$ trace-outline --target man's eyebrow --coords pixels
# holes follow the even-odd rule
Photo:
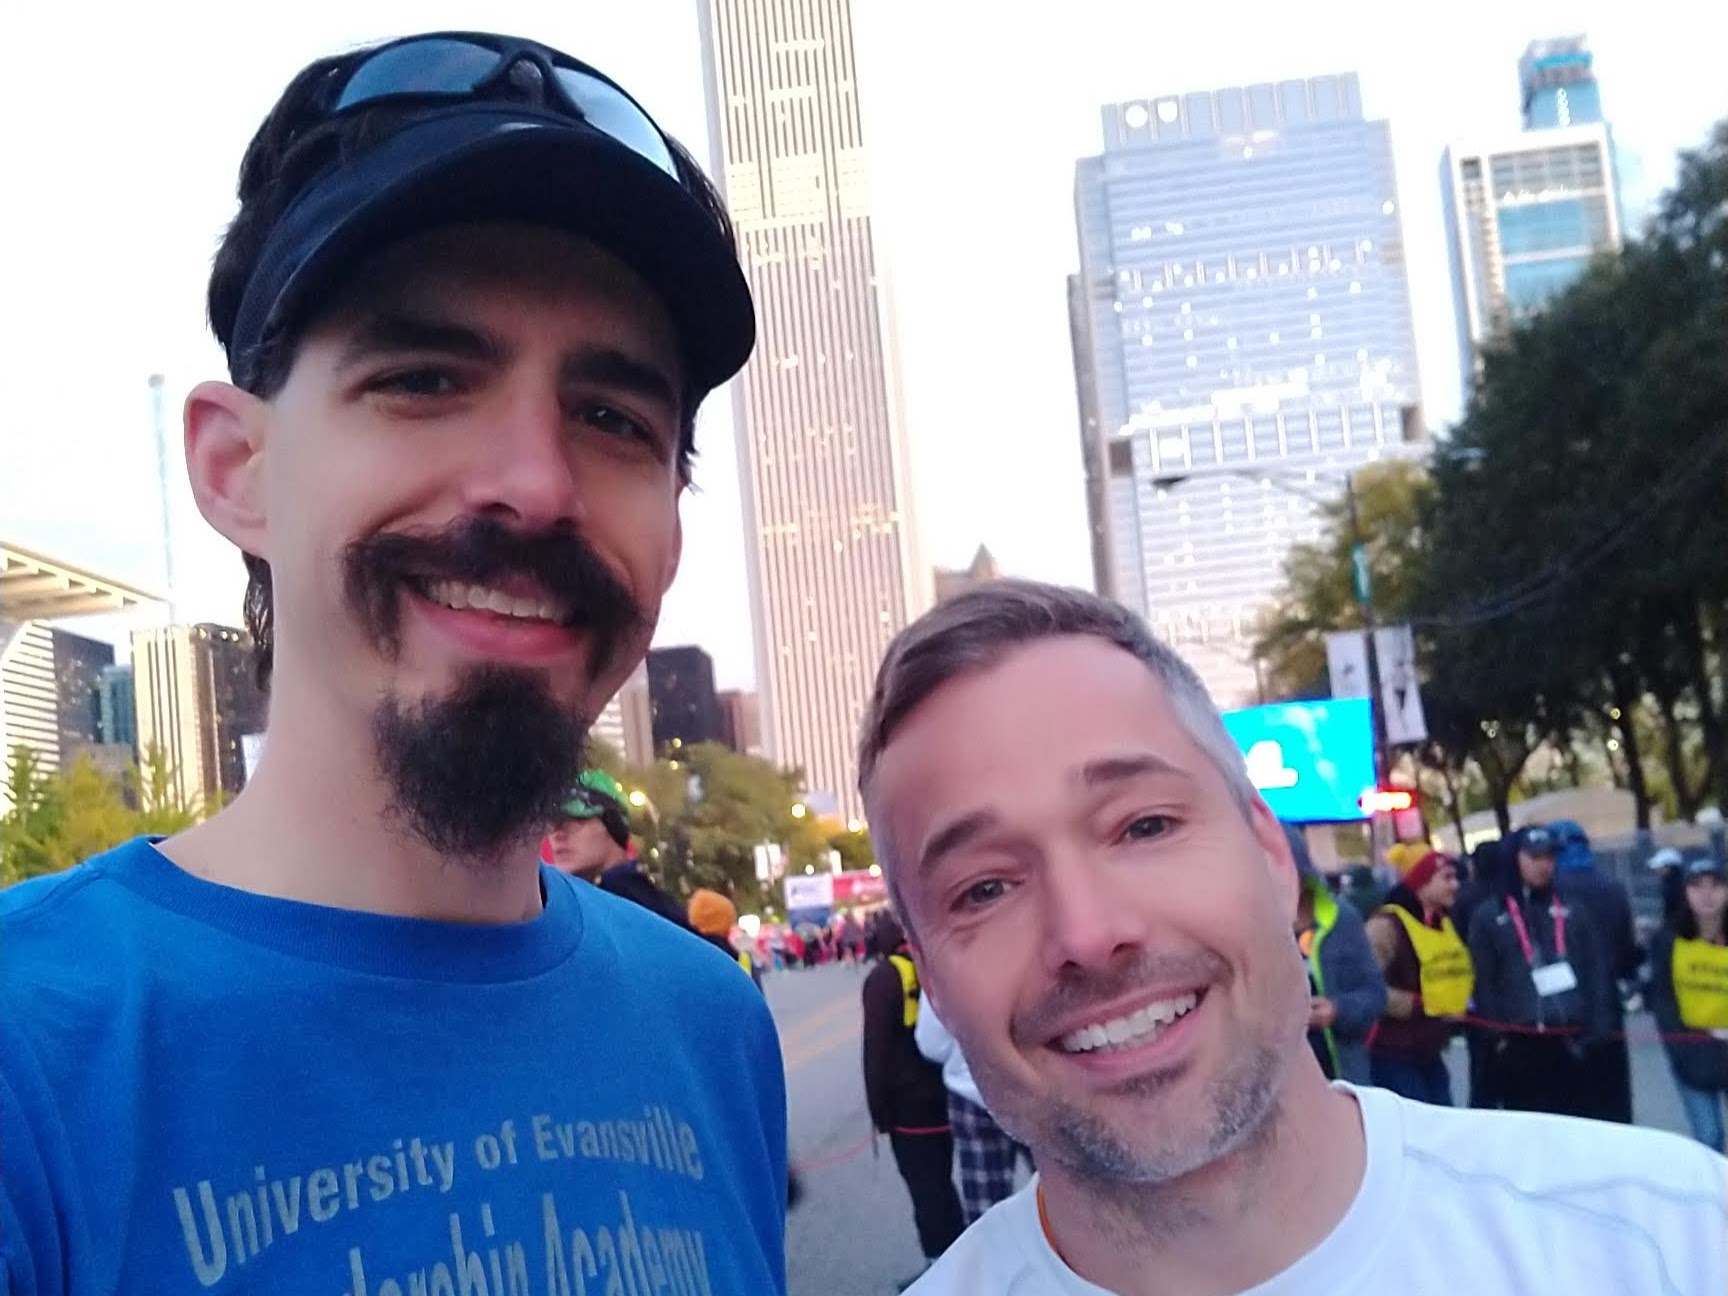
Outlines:
[[[1102,758],[1088,763],[1080,770],[1079,781],[1084,788],[1096,788],[1144,776],[1149,774],[1173,776],[1191,781],[1191,775],[1166,759],[1148,752],[1126,756]]]
[[[396,310],[389,310],[368,317],[355,331],[338,358],[336,367],[339,373],[384,356],[409,352],[428,352],[497,364],[508,358],[508,349],[500,338],[476,327]]]
[[[995,812],[986,809],[972,812],[947,824],[934,834],[920,854],[918,866],[921,871],[933,869],[942,859],[974,841],[996,827],[1000,821]]]
[[[646,398],[673,410],[681,409],[681,397],[670,375],[661,367],[613,347],[588,346],[575,349],[564,358],[560,373],[565,381],[600,385]]]

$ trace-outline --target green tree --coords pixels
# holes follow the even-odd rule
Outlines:
[[[123,803],[120,789],[113,779],[98,769],[88,756],[81,754],[71,768],[56,779],[63,816],[52,849],[57,869],[68,868],[123,843],[139,833],[137,816]]]
[[[189,799],[182,794],[177,773],[166,752],[154,743],[141,751],[139,764],[130,775],[138,808],[135,823],[135,832],[156,836],[169,836],[183,831],[201,821],[211,810],[206,808],[203,798],[196,795]]]
[[[756,875],[755,847],[775,843],[787,851],[789,867],[816,861],[827,848],[826,837],[813,816],[796,817],[793,812],[802,776],[716,744],[698,744],[678,749],[674,757],[659,759],[650,766],[625,770],[622,781],[628,792],[641,792],[642,805],[634,807],[632,828],[642,843],[649,866],[674,893],[684,895],[699,885],[721,891],[746,908],[757,907],[767,898]]]
[[[826,839],[826,847],[839,853],[843,868],[849,871],[866,871],[877,863],[868,829],[864,829],[854,832],[848,829],[842,829],[830,833]]]
[[[42,769],[36,753],[19,745],[12,750],[7,782],[11,808],[0,820],[0,885],[7,885],[57,870],[57,844],[62,831],[65,809],[58,783]]]
[[[1284,564],[1284,590],[1265,617],[1253,648],[1269,698],[1327,697],[1326,632],[1361,627],[1361,609],[1354,590],[1353,545],[1347,502],[1341,495],[1319,507],[1320,538],[1291,547]],[[1407,615],[1421,563],[1423,547],[1422,507],[1431,487],[1422,464],[1400,459],[1368,465],[1356,471],[1353,478],[1363,542],[1368,549],[1374,604],[1381,622],[1397,622]]]

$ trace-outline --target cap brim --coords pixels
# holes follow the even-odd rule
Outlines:
[[[679,182],[614,139],[584,125],[502,105],[478,104],[418,119],[315,181],[278,223],[255,274],[278,277],[261,332],[295,324],[310,302],[331,291],[359,260],[409,235],[454,222],[511,221],[550,226],[596,243],[632,269],[667,308],[684,348],[689,380],[703,392],[718,386],[742,368],[754,345],[755,322],[750,293],[734,252],[713,220]]]

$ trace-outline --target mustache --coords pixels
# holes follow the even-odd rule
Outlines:
[[[532,533],[511,530],[490,517],[460,519],[436,531],[379,532],[355,541],[343,551],[341,562],[348,601],[377,643],[393,654],[399,645],[402,586],[423,591],[428,581],[450,580],[486,586],[510,578],[529,578],[570,611],[563,624],[588,631],[593,641],[596,671],[603,671],[646,618],[633,595],[612,568],[576,529],[567,525]]]
[[[1213,952],[1202,950],[1182,954],[1142,953],[1130,961],[1103,971],[1072,968],[1062,974],[1050,992],[1032,1006],[1014,1015],[1010,1023],[1011,1038],[1019,1046],[1041,1045],[1088,1008],[1112,1003],[1144,990],[1178,984],[1212,985],[1227,980],[1229,969],[1225,960]]]

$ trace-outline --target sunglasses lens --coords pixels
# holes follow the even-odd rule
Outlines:
[[[580,110],[589,124],[651,162],[675,180],[679,177],[670,152],[662,136],[640,109],[618,89],[597,78],[573,69],[558,68],[557,75],[560,86]]]
[[[375,99],[404,94],[460,94],[470,92],[494,70],[500,61],[498,52],[466,41],[451,39],[428,39],[408,42],[382,51],[363,62],[346,83],[334,107],[339,110]]]

